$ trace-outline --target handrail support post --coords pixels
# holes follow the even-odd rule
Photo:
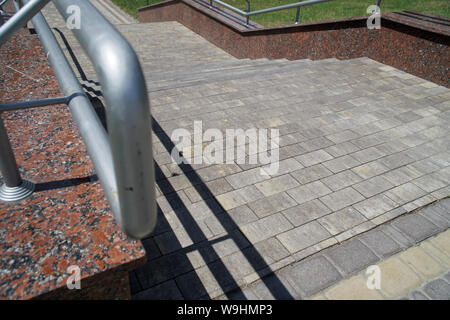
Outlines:
[[[32,194],[34,190],[34,184],[21,178],[13,152],[8,137],[7,132],[0,114],[0,169],[2,173],[4,181],[3,185],[0,188],[0,200],[7,202],[22,200],[26,198]]]
[[[297,7],[296,13],[295,24],[298,24],[300,15],[300,8],[302,7]],[[298,1],[301,2],[301,1],[302,0]]]
[[[250,13],[251,9],[250,1],[248,0],[246,0],[247,4],[247,13]],[[247,15],[246,18],[246,26],[250,25],[249,24],[249,15]]]

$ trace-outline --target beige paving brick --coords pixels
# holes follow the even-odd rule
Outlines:
[[[335,286],[325,291],[325,295],[328,299],[333,300],[382,300],[383,297],[378,290],[374,289],[369,289],[367,286],[367,281],[362,275],[358,275],[348,279],[344,280],[339,283]]]
[[[421,243],[420,246],[423,249],[430,255],[434,258],[440,261],[442,264],[448,268],[450,268],[450,257],[437,248],[433,245],[432,245],[430,240],[428,240]]]
[[[445,270],[439,262],[438,262],[425,252],[422,248],[418,247],[413,247],[398,255],[399,258],[405,262],[412,268],[422,276],[427,279],[431,279],[444,272]]]
[[[319,294],[315,295],[315,296],[310,299],[312,300],[327,300],[327,298],[322,294]]]
[[[404,263],[397,258],[394,257],[384,261],[378,265],[381,270],[381,290],[387,297],[391,298],[395,298],[406,294],[420,285],[422,281],[419,276]]]
[[[430,240],[432,244],[445,253],[449,256],[450,256],[450,230],[448,230],[440,234],[434,238]]]

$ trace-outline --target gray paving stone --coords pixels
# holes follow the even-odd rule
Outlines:
[[[355,208],[368,219],[372,219],[383,214],[392,210],[398,206],[394,201],[384,195],[378,195],[360,202],[352,206]]]
[[[400,205],[416,200],[420,198],[426,194],[427,193],[415,185],[411,183],[407,183],[400,186],[394,188],[390,190],[385,193],[388,197]]]
[[[236,290],[228,293],[228,299],[231,300],[257,300],[260,298],[250,289],[252,288],[245,288],[241,290]]]
[[[239,189],[236,190],[236,194],[237,192],[243,200],[247,203],[255,201],[264,198],[264,194],[259,191],[254,185],[250,185],[243,188]]]
[[[368,266],[375,263],[379,260],[377,256],[366,246],[357,239],[352,239],[334,247],[324,251],[324,254],[332,260],[340,269],[346,275],[350,275],[354,273],[362,270]]]
[[[450,283],[450,272],[446,272],[448,273],[445,275],[445,279],[448,280],[446,281]]]
[[[439,228],[431,222],[422,216],[415,213],[413,213],[400,217],[393,222],[392,221],[392,225],[417,243],[439,232]]]
[[[410,294],[413,301],[414,300],[428,300],[430,299],[421,292],[416,290],[417,291],[414,291]]]
[[[316,151],[315,151],[298,156],[295,159],[299,162],[304,166],[307,167],[318,164],[325,161],[332,159],[333,159],[333,157],[323,150],[318,150]]]
[[[350,154],[359,150],[359,148],[347,140],[346,142],[340,143],[326,148],[325,151],[329,154],[336,158],[339,157],[349,154]]]
[[[285,193],[279,193],[272,196],[267,197],[250,203],[248,205],[258,217],[264,217],[289,208],[295,206],[297,203],[290,197]]]
[[[373,196],[395,187],[390,181],[381,176],[377,176],[361,182],[354,185],[353,188],[363,195],[364,197],[369,198]]]
[[[256,188],[258,188],[266,197],[291,189],[300,185],[295,179],[287,174],[282,176],[274,178],[255,184]]]
[[[360,177],[352,171],[351,170],[347,170],[322,179],[321,181],[327,185],[331,190],[336,191],[352,185],[361,181],[363,179]]]
[[[237,172],[242,171],[240,167],[237,165],[233,164],[221,165],[217,164],[209,167],[204,168],[197,170],[197,174],[202,178],[202,180],[207,182],[210,181],[218,179]]]
[[[149,288],[172,279],[184,273],[188,272],[193,269],[192,265],[185,255],[179,251],[177,252],[162,256],[156,259],[149,261],[143,266],[136,269],[136,273],[140,283],[144,289]]]
[[[386,172],[390,169],[380,163],[377,160],[370,162],[356,167],[351,170],[354,171],[354,172],[364,179],[368,179]]]
[[[148,262],[149,261],[158,257],[161,256],[161,253],[157,246],[153,237],[149,238],[147,238],[143,240],[142,239],[142,243],[146,252],[147,258]]]
[[[356,133],[350,130],[344,130],[344,131],[330,135],[329,135],[325,137],[337,144],[338,143],[340,143],[355,139],[359,137],[359,134]]]
[[[400,185],[404,184],[421,176],[421,173],[409,166],[405,166],[407,167],[402,167],[382,174],[383,177],[388,180],[395,185]]]
[[[431,205],[429,206],[424,208],[419,211],[418,213],[423,216],[434,224],[438,227],[443,231],[450,227],[450,219],[446,217],[439,212],[437,211],[440,209],[437,209],[436,205]]]
[[[226,214],[228,214],[231,219],[239,226],[247,224],[254,221],[258,220],[258,218],[255,214],[247,205],[244,205],[228,210]]]
[[[303,165],[301,164],[293,158],[287,158],[289,159],[281,160],[279,163],[279,169],[277,173],[272,175],[273,176],[278,176],[293,172],[299,170],[303,168]]]
[[[319,218],[327,214],[331,213],[331,210],[324,205],[323,203],[316,199],[288,209],[282,212],[285,217],[295,226],[299,226],[306,223]]]
[[[261,219],[257,221],[248,224],[241,227],[241,229],[244,234],[249,240],[253,244],[258,242],[272,237],[293,228],[293,227],[285,217],[280,213],[279,213]]]
[[[287,193],[299,204],[301,204],[315,199],[328,194],[332,192],[326,185],[319,181],[315,181],[305,185],[300,186],[296,188],[288,190]]]
[[[449,284],[445,281],[441,279],[438,279],[431,281],[423,287],[424,292],[434,300],[450,300],[450,284]]]
[[[253,291],[258,297],[259,299],[266,300],[292,300],[298,298],[298,294],[296,292],[292,287],[288,281],[283,278],[276,275],[277,274],[273,274],[269,276],[262,279],[251,285]]]
[[[302,261],[285,270],[283,270],[282,275],[286,277],[296,291],[302,294],[303,297],[309,297],[342,279],[342,277],[336,269],[324,256],[320,255]]]
[[[271,178],[266,175],[262,175],[260,171],[261,171],[260,168],[255,168],[253,169],[252,169],[235,174],[227,176],[226,175],[226,179],[230,184],[233,188],[237,189],[260,182],[264,180]]]
[[[192,203],[211,197],[211,194],[216,196],[234,190],[224,178],[219,179],[215,180],[206,183],[206,187],[202,185],[200,188],[191,187],[184,190],[185,193]]]
[[[294,253],[320,242],[331,237],[330,233],[318,223],[314,221],[295,228],[286,232],[277,235],[278,240],[290,251],[288,252]]]
[[[330,234],[335,235],[350,229],[368,220],[363,216],[355,209],[351,207],[346,208],[341,210],[327,215],[317,220],[321,225],[325,227]]]
[[[337,173],[344,170],[359,166],[361,163],[357,160],[353,158],[349,155],[346,155],[339,158],[334,159],[323,163],[328,169],[335,173]]]
[[[343,189],[324,196],[319,199],[332,210],[337,211],[346,207],[354,204],[360,201],[364,200],[364,197],[362,196],[356,191],[350,187]]]
[[[447,183],[444,182],[439,179],[439,174],[437,173],[431,173],[433,174],[426,175],[416,179],[411,182],[413,183],[421,189],[429,193],[447,186]]]
[[[255,244],[254,248],[264,259],[268,266],[269,265],[281,260],[286,257],[290,254],[289,252],[281,243],[276,237],[274,237],[262,241]],[[251,251],[254,251],[253,248],[248,249],[250,257],[252,255]]]
[[[333,173],[324,166],[322,164],[318,164],[318,165],[313,166],[292,172],[291,175],[298,181],[302,184],[306,184],[323,178],[332,175]]]
[[[214,265],[218,265],[218,261],[209,265],[212,267],[203,267],[185,274],[181,275],[175,279],[176,283],[184,297],[189,300],[198,299],[212,292],[218,292],[223,293],[222,287],[228,286],[232,286],[234,282],[230,275],[222,268],[217,267],[214,271],[210,270]]]
[[[380,158],[384,156],[385,154],[386,153],[382,152],[374,147],[371,147],[366,149],[352,153],[351,156],[357,160],[361,163],[366,163]]]
[[[391,238],[381,231],[376,229],[368,232],[362,235],[359,239],[381,258],[385,258],[390,256],[398,252],[402,249],[400,245]]]
[[[176,284],[174,280],[171,280],[158,285],[142,291],[132,296],[132,300],[182,300],[184,299]]]
[[[379,231],[383,232],[399,244],[402,248],[403,249],[411,247],[414,243],[414,241],[410,238],[402,233],[398,230],[394,228],[389,224],[386,224],[379,227]]]
[[[324,137],[319,137],[300,143],[301,147],[308,152],[314,151],[316,150],[323,149],[330,146],[334,144],[333,142],[328,139]]]
[[[429,159],[424,159],[410,164],[409,167],[418,172],[422,175],[424,175],[432,173],[432,172],[440,170],[440,167],[434,163],[434,162]]]

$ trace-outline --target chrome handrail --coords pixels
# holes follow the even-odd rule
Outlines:
[[[156,223],[156,215],[154,167],[152,151],[151,118],[148,96],[144,76],[137,56],[129,44],[122,36],[97,10],[89,1],[53,0],[55,6],[65,19],[69,18],[68,6],[77,6],[80,10],[81,25],[79,29],[71,29],[95,67],[101,84],[106,106],[108,133],[103,127],[89,100],[84,93],[53,33],[41,13],[37,13],[31,20],[46,51],[51,65],[65,95],[70,98],[68,104],[88,151],[117,222],[124,232],[131,238],[142,239],[154,230]],[[0,165],[5,177],[5,171],[18,172],[13,153],[5,154],[3,148],[0,157]],[[7,178],[2,188],[9,190],[13,187],[18,187],[22,181],[14,175],[11,181],[17,186],[8,185]],[[23,16],[18,23],[22,23],[29,17],[20,12],[34,0],[30,0],[17,14]],[[3,25],[0,32],[3,38]]]

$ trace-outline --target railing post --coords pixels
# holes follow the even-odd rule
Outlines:
[[[295,22],[295,24],[298,24],[300,13],[300,7],[297,7]],[[301,2],[300,0],[299,2]]]
[[[247,8],[247,12],[248,14],[251,10],[250,1],[248,0],[246,0],[248,6]],[[249,17],[247,14],[246,19],[246,24],[248,27],[249,23]]]
[[[34,184],[26,180],[22,180],[15,160],[14,154],[9,141],[7,133],[0,115],[0,171],[2,172],[4,183],[0,188],[0,200],[9,202],[21,200],[26,198],[34,192]]]
[[[210,9],[213,7],[213,0],[210,0],[210,7],[209,5]]]

